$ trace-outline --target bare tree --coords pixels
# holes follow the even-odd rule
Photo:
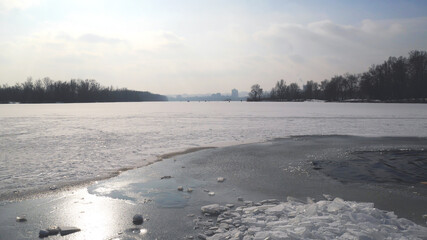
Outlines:
[[[288,100],[294,100],[298,99],[301,91],[300,87],[295,83],[291,83],[288,88],[288,92],[289,92],[288,96]]]
[[[251,90],[249,94],[249,100],[254,101],[260,101],[261,97],[263,93],[263,89],[261,88],[259,84],[256,84],[251,87]]]

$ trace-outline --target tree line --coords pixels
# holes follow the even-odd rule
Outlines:
[[[286,84],[284,80],[279,80],[270,92],[264,92],[258,83],[253,85],[249,94],[248,101],[299,101],[312,99],[316,99],[330,101],[367,101],[412,102],[427,102],[427,52],[416,50],[409,52],[409,57],[392,57],[380,64],[371,66],[368,71],[360,74],[347,74],[335,76],[330,79],[326,79],[319,83],[315,82],[311,80],[306,82],[301,89],[299,85],[295,83]]]
[[[97,81],[88,79],[84,80],[78,79],[72,79],[69,81],[54,81],[47,77],[34,81],[30,77],[23,83],[18,83],[13,86],[9,86],[6,84],[0,86],[0,103],[20,102],[21,103],[49,103],[62,102],[66,103],[85,102],[122,102],[145,101],[168,101],[165,96],[144,91],[135,91],[124,88],[102,87]]]

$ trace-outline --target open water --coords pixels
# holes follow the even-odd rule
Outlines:
[[[63,184],[75,183],[112,176],[122,170],[146,165],[164,154],[180,151],[190,148],[231,145],[247,142],[258,142],[295,135],[346,135],[369,136],[404,136],[427,137],[427,104],[341,103],[319,103],[315,102],[293,103],[210,102],[140,102],[134,103],[49,104],[16,104],[0,105],[0,199],[15,193],[36,191]],[[356,158],[367,158],[371,153],[360,153]],[[401,153],[386,153],[400,157]]]

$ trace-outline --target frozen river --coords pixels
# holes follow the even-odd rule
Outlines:
[[[136,103],[51,104],[18,104],[0,105],[0,198],[11,194],[15,191],[23,192],[37,190],[67,183],[73,183],[111,176],[121,169],[143,166],[164,154],[196,147],[231,145],[246,142],[256,142],[296,135],[333,135],[384,136],[412,136],[427,137],[427,104],[336,103],[258,103],[236,102],[140,102]]]

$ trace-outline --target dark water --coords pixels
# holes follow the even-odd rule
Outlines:
[[[384,151],[358,151],[350,153],[347,159],[333,160],[313,161],[314,169],[318,170],[337,180],[344,182],[386,183],[417,184],[427,181],[427,150],[388,150]]]

